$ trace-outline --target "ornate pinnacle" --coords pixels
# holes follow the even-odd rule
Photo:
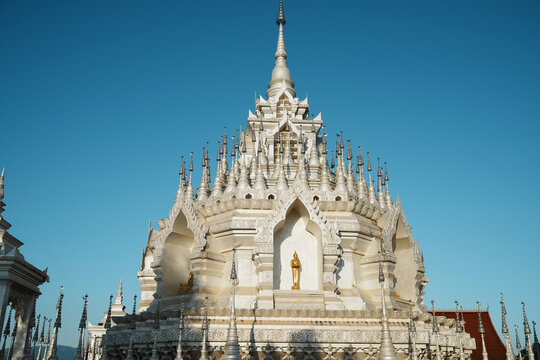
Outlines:
[[[232,283],[231,298],[231,312],[228,333],[224,349],[224,353],[223,358],[227,360],[241,360],[240,347],[238,340],[237,330],[236,326],[235,303],[235,285],[237,281],[236,267],[235,262],[235,251],[233,251],[231,274],[230,278]]]
[[[387,315],[386,310],[384,288],[384,274],[382,268],[381,254],[379,251],[379,281],[381,290],[382,312],[381,325],[382,323],[382,330],[380,350],[380,354],[381,354],[379,359],[384,360],[397,360],[395,349],[393,345],[389,327]]]
[[[432,306],[433,320],[433,333],[438,334],[439,330],[437,320],[436,313],[434,305],[434,300],[431,301]]]
[[[61,286],[61,288],[59,298],[57,304],[57,314],[55,322],[55,327],[57,328],[61,328],[61,320],[62,304],[64,295],[63,294],[63,286]]]
[[[509,360],[513,360],[515,359],[512,347],[513,347],[510,338],[507,325],[506,316],[507,314],[504,302],[504,295],[505,294],[501,293],[501,299],[500,303],[501,303],[502,325],[502,332],[505,338],[506,355],[506,359]]]
[[[477,301],[478,310],[479,324],[479,333],[484,334],[485,332],[485,331],[482,320],[481,313],[481,305],[479,301]]]
[[[107,332],[111,327],[111,317],[112,303],[113,295],[110,295],[110,299],[105,324],[104,322],[104,327],[106,330]]]
[[[231,269],[230,279],[232,280],[233,284],[235,284],[237,280],[236,266],[235,263],[235,250],[233,250],[232,266]]]
[[[504,334],[508,334],[508,328],[506,318],[507,313],[506,310],[504,300],[504,295],[505,294],[501,293],[501,300],[500,302],[501,306],[502,324],[502,333]]]
[[[532,321],[533,326],[534,338],[534,342],[536,343],[540,342],[538,340],[536,329],[536,322],[534,321]]]
[[[35,343],[37,343],[39,340],[39,329],[40,325],[41,315],[37,315],[37,326],[36,324],[35,329],[32,341]]]
[[[48,318],[44,316],[43,319],[42,328],[41,332],[39,336],[39,342],[42,343],[45,341],[45,333],[44,331],[46,323],[48,320]]]
[[[523,314],[524,322],[523,320],[524,328],[524,333],[528,335],[532,333],[531,332],[528,321],[526,313],[525,304],[523,301],[521,302],[523,310]]]
[[[514,324],[516,340],[516,347],[519,355],[521,352],[522,346],[519,338],[518,327],[518,325]]]
[[[85,295],[83,298],[84,303],[81,318],[79,325],[79,329],[82,330],[82,329],[86,329],[87,315],[87,309],[88,299],[88,295]]]
[[[276,59],[274,68],[272,72],[271,80],[268,86],[267,96],[270,97],[276,95],[284,88],[290,92],[293,97],[297,95],[294,89],[294,84],[291,80],[290,70],[287,66],[287,53],[285,47],[284,33],[283,28],[286,22],[284,14],[282,1],[281,1],[277,20],[276,21],[279,27],[278,39],[275,56]]]
[[[459,303],[456,299],[455,303],[456,305],[456,332],[458,333],[463,333],[462,326],[460,319],[459,308]]]
[[[226,155],[227,153],[227,135],[226,131],[227,129],[228,128],[224,127],[223,145],[224,154]]]
[[[5,168],[3,168],[0,177],[0,201],[2,201],[4,197],[4,191],[5,185],[4,181],[5,173]]]
[[[278,16],[276,22],[276,24],[280,25],[281,24],[285,25],[286,21],[283,8],[283,2],[284,1],[280,0],[280,4]]]
[[[380,284],[384,283],[385,279],[384,272],[383,273],[383,268],[381,256],[381,252],[379,252],[378,263],[379,261],[379,282]]]
[[[132,314],[130,320],[130,329],[134,330],[136,327],[136,322],[135,318],[136,312],[136,305],[137,295],[134,295],[134,301],[133,305]]]

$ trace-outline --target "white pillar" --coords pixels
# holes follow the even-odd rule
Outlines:
[[[33,310],[34,303],[36,299],[35,294],[26,294],[24,301],[24,307],[23,311],[21,315],[17,320],[18,324],[17,333],[14,343],[14,350],[12,360],[21,360],[24,356],[24,350],[26,338],[28,334],[28,327]]]

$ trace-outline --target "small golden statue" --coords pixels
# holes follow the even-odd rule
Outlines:
[[[187,283],[180,283],[179,289],[178,290],[177,295],[189,294],[193,286],[193,272],[190,272],[189,275]]]
[[[292,290],[300,290],[299,281],[301,263],[298,256],[297,252],[295,251],[293,255],[293,259],[291,261],[292,275],[293,279],[293,283]]]

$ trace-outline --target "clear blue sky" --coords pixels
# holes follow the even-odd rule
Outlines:
[[[133,294],[140,292],[136,276],[150,218],[154,221],[167,216],[177,191],[179,158],[194,150],[199,165],[201,146],[210,140],[213,153],[225,125],[232,129],[245,126],[248,110],[254,108],[254,92],[265,94],[273,64],[277,31],[277,1],[27,1],[0,1],[0,166],[6,166],[6,217],[13,225],[11,232],[26,244],[21,249],[27,260],[41,268],[49,267],[51,282],[43,286],[38,312],[52,317],[60,284],[65,286],[65,305],[60,344],[75,345],[83,294],[89,293],[89,320],[96,324],[106,309],[109,294],[115,292],[120,278],[124,281],[125,301],[129,308]],[[308,92],[312,113],[321,112],[330,134],[343,130],[347,139],[389,162],[391,193],[400,195],[409,222],[423,250],[429,282],[425,302],[435,299],[440,307],[451,307],[456,298],[469,308],[478,300],[489,305],[495,326],[500,329],[499,291],[506,293],[510,324],[522,325],[520,300],[527,301],[529,320],[540,320],[538,275],[540,247],[538,239],[540,80],[540,2],[536,0],[343,1],[339,2],[292,0],[285,2],[288,61],[299,97]]]

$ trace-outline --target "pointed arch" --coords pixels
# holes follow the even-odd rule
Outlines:
[[[273,229],[273,250],[274,254],[273,271],[273,279],[274,289],[279,289],[290,290],[293,284],[292,275],[292,271],[289,264],[295,253],[298,255],[301,263],[300,276],[300,288],[304,290],[322,290],[323,286],[323,278],[322,233],[321,229],[314,221],[310,219],[309,212],[303,203],[297,198],[289,207],[286,212],[285,218],[278,222]]]
[[[290,189],[279,197],[277,205],[269,219],[258,220],[256,225],[259,230],[255,237],[258,252],[273,252],[273,231],[277,224],[285,219],[289,208],[297,201],[301,203],[309,215],[309,219],[321,229],[321,240],[324,247],[337,248],[341,241],[336,228],[330,225],[327,220],[322,214],[317,202],[310,198],[305,194],[297,189],[288,188]]]

